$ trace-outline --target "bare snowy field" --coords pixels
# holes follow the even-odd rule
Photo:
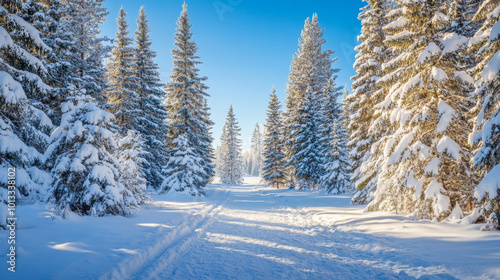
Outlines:
[[[450,223],[433,223],[429,221],[415,221],[398,215],[385,213],[363,213],[362,207],[349,205],[350,196],[328,196],[321,192],[270,189],[259,185],[259,178],[249,177],[243,186],[231,187],[214,184],[207,188],[207,198],[194,198],[180,194],[155,196],[148,208],[140,211],[133,218],[115,217],[94,218],[90,217],[73,217],[67,220],[54,220],[42,204],[18,206],[19,228],[17,232],[18,260],[16,274],[8,272],[6,263],[7,245],[7,231],[0,231],[2,268],[0,279],[415,279],[500,279],[500,232],[479,232],[480,225],[463,226]]]

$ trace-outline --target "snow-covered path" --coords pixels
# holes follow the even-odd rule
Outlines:
[[[399,216],[379,213],[363,213],[360,208],[349,206],[350,196],[328,197],[323,194],[290,190],[275,190],[260,186],[257,178],[246,178],[246,184],[239,187],[213,186],[208,189],[207,197],[212,203],[202,211],[191,230],[180,236],[162,252],[130,275],[114,275],[117,279],[124,276],[140,279],[379,279],[413,279],[417,277],[425,279],[458,279],[462,278],[495,279],[500,271],[500,235],[480,233],[475,227],[470,234],[465,234],[466,228],[455,225],[415,222]],[[486,241],[474,241],[478,237],[486,238]],[[495,246],[481,246],[488,243],[492,245],[496,241]]]
[[[19,207],[20,224],[19,235],[19,261],[17,274],[6,274],[6,269],[0,272],[0,279],[224,279],[462,279],[500,279],[500,234],[496,232],[481,232],[478,225],[461,226],[451,223],[434,223],[427,221],[415,221],[398,215],[385,213],[363,213],[362,207],[349,205],[350,196],[328,196],[321,192],[270,189],[259,185],[259,178],[246,178],[245,185],[228,187],[216,184],[207,187],[207,198],[195,198],[179,194],[157,195],[149,207],[131,218],[115,217],[96,218],[78,217],[54,223],[49,218],[48,212],[39,205]],[[4,240],[5,232],[0,232],[0,238]]]

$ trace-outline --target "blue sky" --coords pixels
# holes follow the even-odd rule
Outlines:
[[[209,91],[210,97],[209,104],[215,125],[213,132],[217,145],[229,105],[232,104],[241,127],[244,149],[248,148],[252,132],[257,122],[264,123],[270,89],[274,84],[281,102],[285,99],[285,86],[292,57],[298,48],[298,41],[305,19],[314,13],[318,13],[320,26],[325,29],[326,47],[334,50],[338,61],[334,66],[341,69],[338,80],[339,85],[350,84],[350,79],[355,73],[352,67],[354,62],[356,39],[360,32],[361,25],[357,18],[360,8],[365,5],[361,0],[355,1],[310,0],[306,1],[232,0],[187,0],[188,8],[195,40],[199,48],[198,54],[204,64],[200,66],[201,74],[208,77],[206,84],[210,87]],[[183,1],[175,0],[154,1],[150,0],[107,0],[104,5],[110,14],[102,27],[102,34],[114,39],[116,30],[116,17],[122,4],[127,14],[131,37],[136,27],[135,21],[141,5],[145,6],[152,32],[153,48],[158,54],[156,61],[160,67],[162,81],[167,83],[172,65],[171,52],[176,25]]]

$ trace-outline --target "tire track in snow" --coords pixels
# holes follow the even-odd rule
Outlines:
[[[131,279],[144,279],[141,272],[148,271],[145,275],[154,275],[146,279],[150,279],[181,255],[179,252],[183,252],[192,246],[193,240],[203,232],[204,228],[206,228],[208,223],[213,220],[214,215],[222,210],[221,204],[227,199],[228,191],[224,191],[224,193],[216,203],[211,204],[198,212],[192,215],[180,225],[176,226],[174,230],[165,234],[158,242],[142,250],[133,256],[120,263],[113,269],[99,278],[101,280],[105,280],[110,279],[114,280]],[[148,274],[153,269],[154,274]]]

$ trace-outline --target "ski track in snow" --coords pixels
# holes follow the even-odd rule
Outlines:
[[[142,275],[148,275],[155,272],[154,269],[151,273],[149,267],[160,267],[166,270],[166,266],[174,261],[175,257],[192,246],[195,236],[200,234],[200,230],[207,226],[214,216],[221,208],[220,204],[227,198],[228,191],[223,191],[218,202],[214,204],[210,204],[194,215],[191,216],[180,225],[176,227],[173,231],[163,236],[160,241],[139,253],[139,256],[135,255],[126,260],[121,263],[110,273],[105,274],[101,279],[114,279],[118,280],[125,279],[142,279]]]
[[[308,192],[298,192],[282,196],[277,190],[267,189],[257,185],[247,184],[243,186],[220,187],[212,189],[213,193],[224,192],[224,195],[214,195],[215,198],[224,197],[203,211],[203,218],[185,226],[181,234],[171,233],[167,239],[172,240],[163,252],[136,274],[122,275],[116,273],[112,279],[124,279],[123,275],[134,279],[416,279],[494,279],[487,275],[477,276],[456,268],[414,256],[410,249],[395,243],[389,238],[368,234],[364,234],[341,219],[338,223],[323,214],[311,211],[309,207],[300,208],[302,202],[293,196],[307,196]],[[345,213],[363,215],[359,210],[344,209]],[[129,263],[135,262],[132,257]]]

